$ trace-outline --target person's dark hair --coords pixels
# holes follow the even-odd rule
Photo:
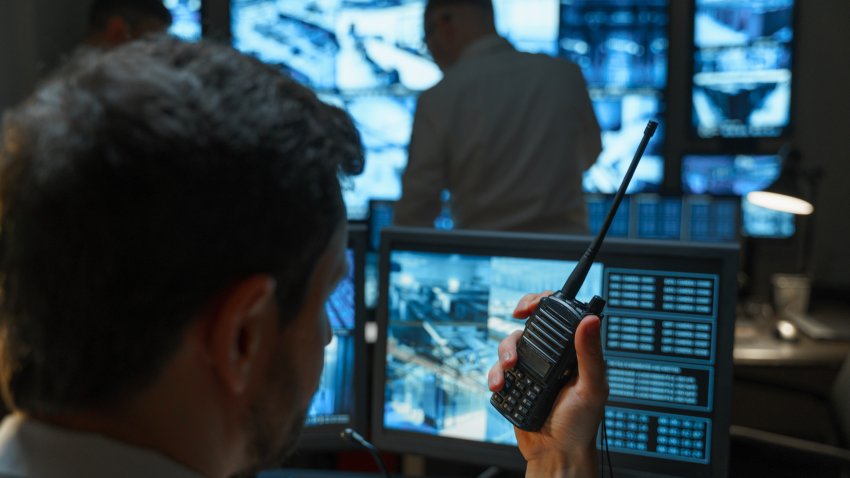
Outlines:
[[[99,31],[105,28],[108,19],[116,15],[122,17],[131,25],[135,26],[144,19],[155,19],[169,26],[172,22],[172,16],[161,0],[93,0],[89,9],[89,31]]]
[[[464,5],[477,7],[483,9],[485,13],[492,17],[494,14],[492,0],[428,0],[424,13],[427,17],[434,9],[442,7],[460,5]]]
[[[240,279],[258,272],[275,276],[282,321],[290,320],[302,306],[308,278],[345,214],[338,176],[363,169],[363,152],[352,120],[342,111],[319,102],[313,93],[271,68],[225,47],[203,42],[193,44],[162,36],[121,47],[103,55],[85,55],[5,118],[0,171],[0,376],[5,397],[12,407],[32,413],[57,413],[110,405],[149,383],[176,349],[188,324],[216,295]]]

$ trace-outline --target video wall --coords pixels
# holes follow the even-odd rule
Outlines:
[[[328,0],[305,2],[266,0],[231,0],[231,34],[234,47],[278,67],[315,90],[324,101],[345,108],[352,116],[362,136],[367,155],[364,173],[345,181],[344,196],[350,220],[368,218],[370,201],[393,201],[401,196],[401,177],[406,167],[408,146],[418,94],[439,82],[442,76],[425,47],[422,28],[425,0]],[[628,193],[649,193],[680,190],[682,194],[742,195],[756,187],[767,187],[781,165],[770,155],[725,154],[735,158],[731,167],[719,164],[718,154],[687,156],[681,178],[665,178],[665,150],[670,9],[668,0],[493,0],[498,31],[520,50],[566,58],[580,66],[587,82],[593,106],[602,131],[603,151],[582,179],[585,192],[610,194],[616,191],[649,119],[661,121],[629,187]],[[748,2],[725,0],[694,0],[692,106],[692,126],[698,138],[774,137],[786,134],[790,121],[790,109],[794,0],[759,0]],[[733,213],[721,215],[742,225],[745,234],[760,237],[787,237],[794,233],[794,217],[771,212],[744,202]],[[646,222],[645,237],[674,237]],[[199,6],[199,0],[171,0],[173,9]],[[664,216],[676,215],[667,207]]]
[[[344,194],[350,219],[366,218],[369,199],[398,199],[401,193],[400,179],[407,163],[407,151],[417,96],[443,78],[424,46],[422,24],[425,0],[328,0],[320,2],[283,2],[271,0],[231,0],[231,31],[234,48],[277,66],[317,91],[322,99],[349,111],[362,134],[367,157],[364,173],[352,179]],[[587,191],[615,192],[648,119],[660,119],[664,108],[663,93],[667,75],[666,0],[612,2],[541,0],[494,0],[498,31],[520,50],[565,57],[578,61],[590,82],[594,108],[603,127],[603,153],[585,177],[584,186]],[[632,191],[657,190],[663,179],[663,125],[634,178]],[[596,18],[597,28],[584,28],[584,17]],[[640,74],[628,73],[640,65]]]

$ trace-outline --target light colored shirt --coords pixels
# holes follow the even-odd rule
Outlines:
[[[452,213],[456,228],[567,233],[587,232],[586,209],[582,189],[582,175],[595,161],[601,150],[601,134],[581,71],[574,63],[540,54],[518,52],[502,37],[489,34],[468,46],[457,63],[448,70],[443,80],[420,96],[415,115],[407,168],[402,178],[402,196],[395,209],[394,223],[398,225],[430,227],[441,210],[440,192],[445,189],[451,192]]]
[[[17,414],[13,414],[6,417],[0,426],[0,478],[87,478],[114,477],[131,478],[196,478],[201,476],[153,451],[135,447],[96,434],[75,431],[52,426]]]

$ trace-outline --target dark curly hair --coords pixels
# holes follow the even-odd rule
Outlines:
[[[32,413],[58,413],[108,405],[149,384],[176,349],[188,324],[214,295],[244,276],[265,272],[275,276],[283,321],[290,319],[302,305],[306,280],[345,214],[339,185],[340,173],[359,173],[364,163],[358,134],[348,114],[318,101],[314,94],[272,68],[223,46],[202,42],[191,44],[164,36],[124,46],[105,54],[81,57],[4,118],[0,176],[0,345],[2,349],[0,376],[8,405]]]

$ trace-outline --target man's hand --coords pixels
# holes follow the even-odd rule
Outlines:
[[[608,395],[608,387],[603,360],[600,333],[601,322],[597,316],[587,316],[579,325],[574,338],[578,364],[578,375],[561,392],[555,402],[552,413],[539,432],[531,432],[515,429],[520,451],[528,463],[527,476],[595,476],[597,472],[595,438]],[[517,330],[499,344],[499,362],[492,367],[488,376],[489,389],[494,392],[501,390],[504,385],[504,372],[515,366],[517,359],[516,347],[522,332]],[[527,294],[520,301],[513,313],[515,318],[527,318],[535,309],[541,298],[552,293]]]

